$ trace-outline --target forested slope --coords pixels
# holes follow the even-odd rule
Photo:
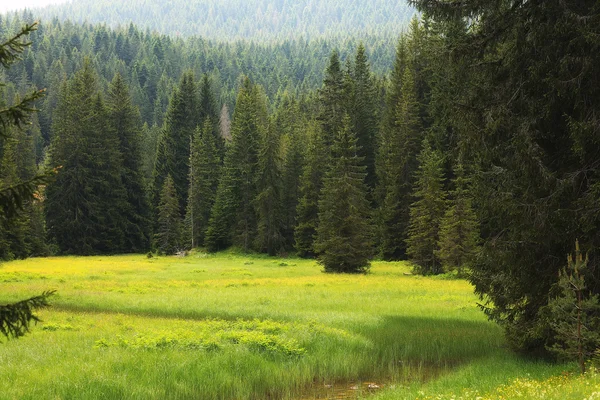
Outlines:
[[[225,41],[244,39],[268,41],[303,37],[309,39],[319,37],[375,36],[396,37],[414,14],[414,10],[403,0],[398,1],[376,0],[367,1],[353,0],[328,1],[324,0],[174,0],[167,1],[155,0],[133,0],[129,1],[103,0],[80,0],[46,8],[39,14],[45,19],[57,17],[61,20],[69,19],[77,22],[106,23],[111,26],[126,25],[132,22],[141,27],[169,35],[198,36]]]
[[[48,95],[40,106],[39,120],[43,136],[48,140],[52,116],[62,81],[80,67],[84,58],[88,57],[100,75],[100,85],[105,89],[117,71],[124,77],[131,89],[135,105],[139,107],[143,123],[160,125],[173,88],[184,71],[192,70],[198,78],[205,73],[210,76],[219,105],[226,104],[232,112],[240,75],[244,74],[262,86],[270,99],[277,101],[283,91],[297,94],[315,89],[321,85],[324,70],[332,50],[338,47],[342,60],[355,53],[359,41],[349,38],[342,44],[336,45],[324,39],[309,42],[304,40],[288,40],[278,44],[255,44],[246,42],[224,43],[196,38],[185,39],[144,32],[132,25],[115,30],[101,26],[42,20],[38,30],[31,35],[32,46],[24,55],[24,61],[7,71],[8,85],[4,90],[9,100],[31,86],[48,89]],[[381,74],[390,70],[393,63],[394,47],[389,41],[372,40],[365,43],[375,71]],[[15,33],[26,22],[30,23],[37,19],[31,12],[0,18],[0,32]]]

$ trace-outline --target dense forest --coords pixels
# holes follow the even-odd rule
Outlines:
[[[106,24],[111,27],[126,26],[132,22],[141,28],[173,36],[195,36],[222,41],[248,40],[260,42],[294,40],[301,38],[309,40],[325,37],[329,40],[336,38],[345,41],[347,37],[375,37],[391,39],[397,36],[416,12],[404,1],[373,0],[366,2],[354,0],[329,1],[303,0],[299,1],[283,0],[272,1],[260,0],[208,0],[198,1],[172,0],[168,1],[152,0],[134,0],[125,2],[110,0],[80,0],[47,7],[35,13],[44,20],[50,20],[56,17],[61,21],[68,20],[81,23]]]
[[[327,272],[367,272],[371,258],[412,260],[415,273],[427,275],[451,272],[468,275],[488,316],[503,326],[512,345],[522,351],[542,353],[560,343],[580,343],[580,354],[590,355],[598,348],[599,314],[600,182],[599,59],[597,29],[600,12],[594,2],[512,2],[507,8],[494,1],[449,4],[443,1],[414,1],[423,12],[396,41],[394,66],[386,72],[385,42],[346,43],[341,51],[322,38],[316,41],[292,40],[275,45],[209,43],[201,39],[185,40],[141,32],[132,25],[125,29],[57,22],[40,25],[22,62],[9,70],[2,97],[12,102],[33,86],[49,88],[30,127],[1,146],[0,178],[4,186],[26,179],[41,168],[60,168],[57,177],[0,233],[0,256],[7,258],[46,254],[102,254],[155,251],[172,255],[198,246],[212,252],[234,247],[249,252],[317,257]],[[560,333],[580,309],[557,307],[548,294],[574,298],[565,280],[586,282],[575,298],[589,300],[583,333],[574,339]],[[3,32],[10,32],[30,15],[3,20]],[[587,256],[565,263],[576,242]]]

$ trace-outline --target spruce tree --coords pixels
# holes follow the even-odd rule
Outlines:
[[[204,123],[207,119],[210,121],[212,129],[211,132],[214,137],[214,142],[218,151],[218,154],[221,160],[224,156],[225,146],[225,141],[221,136],[219,132],[219,117],[215,97],[213,93],[212,84],[208,74],[204,74],[200,83],[199,94],[199,119]]]
[[[438,274],[442,272],[440,262],[437,255],[440,225],[445,212],[445,200],[443,166],[443,156],[437,151],[433,150],[426,140],[419,156],[420,165],[417,174],[417,180],[415,185],[414,194],[416,200],[410,207],[410,221],[407,242],[407,252],[414,265],[415,272],[423,275]]]
[[[400,90],[400,93],[390,95],[388,107],[393,108],[395,119],[384,126],[379,153],[378,172],[381,178],[379,191],[380,199],[380,248],[383,258],[389,260],[401,259],[406,256],[406,242],[409,220],[409,208],[412,201],[411,194],[415,179],[415,173],[417,169],[417,158],[423,135],[421,126],[419,122],[419,106],[416,100],[416,96],[414,78],[410,69],[406,67],[403,72],[400,87],[391,90]],[[398,57],[402,56],[400,47]]]
[[[190,174],[189,178],[190,184],[186,215],[186,246],[196,247],[204,245],[204,240],[212,208],[214,204],[221,170],[221,164],[213,128],[213,122],[207,118],[202,129],[198,128],[193,138],[190,159]]]
[[[266,107],[264,98],[257,87],[252,84],[249,78],[245,77],[238,94],[231,130],[232,138],[227,150],[224,162],[222,177],[220,181],[206,236],[206,245],[212,252],[235,245],[245,250],[250,250],[256,235],[257,224],[254,202],[256,195],[256,174],[258,163],[258,155],[260,142],[266,125]]]
[[[181,242],[181,217],[174,180],[168,175],[161,191],[157,214],[158,224],[154,239],[155,241],[155,247],[161,254],[171,255],[176,253],[182,249]]]
[[[306,152],[306,159],[300,182],[300,192],[301,196],[298,202],[297,211],[297,225],[294,233],[295,243],[295,247],[300,257],[314,257],[316,254],[314,247],[318,223],[318,203],[325,173],[327,169],[329,158],[329,152],[324,139],[322,130],[320,126],[315,120],[309,123],[307,131],[308,141]]]
[[[365,273],[370,268],[370,259],[373,254],[373,248],[370,215],[370,206],[367,196],[367,187],[365,183],[366,170],[363,159],[358,156],[357,141],[356,134],[352,132],[350,118],[346,116],[343,122],[343,126],[337,136],[332,148],[332,166],[326,176],[320,198],[318,211],[319,219],[315,249],[318,255],[319,263],[324,266],[325,272],[355,273]]]
[[[351,75],[353,82],[353,89],[351,96],[350,114],[352,119],[353,128],[356,133],[358,141],[359,156],[363,158],[366,168],[366,183],[370,191],[374,190],[376,182],[375,159],[376,138],[378,127],[378,121],[375,83],[371,72],[369,63],[364,45],[361,43],[358,48],[355,59],[354,68]]]
[[[257,222],[257,228],[256,249],[273,256],[283,248],[283,232],[284,226],[281,205],[282,182],[281,163],[281,143],[279,133],[271,123],[262,137],[258,157],[258,164],[256,173],[257,195],[254,201],[256,206]]]
[[[586,276],[594,275],[588,269],[589,255],[583,256],[578,240],[575,242],[576,249],[574,255],[569,254],[566,267],[559,271],[558,281],[553,287],[548,304],[548,310],[552,318],[550,324],[555,334],[555,343],[548,348],[562,360],[577,360],[582,375],[586,370],[586,363],[596,355],[600,341],[600,296],[590,291],[589,283],[586,283]]]
[[[192,72],[185,72],[182,77],[178,86],[171,97],[166,115],[164,128],[159,139],[157,154],[153,176],[153,186],[154,204],[156,205],[166,176],[171,175],[174,181],[182,216],[185,211],[185,207],[189,185],[188,179],[189,175],[190,143],[192,137],[198,126],[202,125],[202,120],[200,120],[199,103],[196,83]]]
[[[283,188],[281,202],[281,207],[283,214],[283,227],[284,245],[286,249],[292,249],[294,246],[294,233],[296,225],[298,203],[301,196],[301,178],[305,160],[304,144],[306,137],[302,124],[298,102],[292,97],[286,97],[277,115],[276,124],[276,128],[282,132],[282,136],[284,152],[284,157],[282,171]]]
[[[16,258],[22,259],[28,257],[30,249],[27,240],[29,233],[29,227],[26,213],[23,212],[9,219],[0,218],[0,259],[8,260]],[[17,168],[17,155],[18,139],[11,138],[4,141],[2,147],[0,163],[0,183],[1,187],[11,187],[21,182],[18,175]],[[29,207],[29,200],[23,205],[26,211]]]
[[[48,306],[48,299],[54,292],[46,292],[41,295],[17,302],[0,306],[0,333],[8,338],[21,336],[28,332],[31,322],[39,320],[34,311]],[[0,226],[9,223],[11,219],[18,217],[18,213],[22,208],[23,203],[33,198],[40,185],[48,182],[50,175],[41,175],[20,183],[7,185],[0,181]],[[3,141],[9,137],[9,131],[13,126],[20,127],[27,123],[29,115],[33,111],[32,106],[33,102],[41,97],[41,93],[36,91],[27,95],[17,104],[7,106],[0,97],[0,106],[0,150],[5,147]],[[0,65],[6,68],[18,60],[19,56],[29,44],[22,39],[36,29],[36,24],[24,26],[20,32],[0,45]],[[0,246],[2,246],[2,235],[0,231]],[[5,84],[0,83],[0,89]],[[2,168],[8,168],[7,164]]]
[[[441,222],[439,236],[439,241],[438,245],[439,249],[437,254],[445,271],[458,271],[459,276],[463,275],[464,269],[469,269],[475,259],[479,241],[479,224],[472,206],[472,199],[470,193],[470,180],[465,174],[463,166],[459,163],[455,169],[455,178],[453,181],[454,189],[450,194],[451,198],[449,202],[449,206]]]
[[[472,191],[482,223],[482,254],[473,265],[470,277],[487,315],[505,329],[509,343],[518,350],[538,354],[555,341],[547,311],[548,296],[564,264],[564,254],[569,253],[576,238],[589,253],[588,269],[598,271],[600,264],[600,214],[597,209],[600,196],[600,158],[598,110],[600,106],[600,43],[597,39],[598,3],[590,1],[522,2],[486,0],[455,5],[449,2],[414,0],[413,4],[436,21],[442,51],[436,54],[438,70],[446,84],[435,94],[446,102],[444,120],[476,163]],[[600,294],[600,277],[590,273],[586,282],[592,294]]]
[[[141,136],[139,113],[133,105],[129,91],[121,75],[116,74],[110,86],[107,98],[107,115],[109,126],[113,133],[119,140],[119,149],[122,161],[121,174],[121,179],[127,194],[127,202],[121,210],[121,217],[125,232],[125,241],[123,249],[126,252],[142,252],[148,249],[150,242],[150,206],[142,171]]]
[[[327,147],[331,146],[336,136],[342,127],[342,121],[346,111],[344,105],[348,103],[344,97],[345,92],[344,87],[344,75],[342,71],[338,51],[333,51],[330,57],[329,63],[326,69],[322,87],[319,91],[319,119],[322,125],[323,131],[324,142]]]
[[[119,139],[116,132],[109,128],[106,108],[98,88],[97,77],[90,61],[86,60],[81,68],[63,87],[53,126],[53,139],[50,158],[51,164],[61,166],[61,170],[56,179],[47,187],[46,218],[49,236],[55,242],[62,253],[71,254],[84,254],[111,253],[123,251],[125,235],[125,229],[121,214],[121,210],[127,207],[127,193],[122,181],[122,156],[119,150]]]

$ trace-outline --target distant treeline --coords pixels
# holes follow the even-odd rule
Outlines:
[[[293,40],[300,38],[312,40],[321,38],[346,40],[347,37],[367,37],[396,38],[416,11],[404,1],[372,0],[368,1],[346,0],[329,1],[323,0],[174,0],[167,1],[153,0],[134,0],[126,1],[104,0],[80,0],[47,7],[35,12],[45,20],[55,18],[82,23],[104,23],[111,27],[127,26],[132,22],[141,28],[173,36],[197,36],[222,42],[241,40],[267,42]]]

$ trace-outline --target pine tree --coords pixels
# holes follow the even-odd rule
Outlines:
[[[411,260],[415,265],[415,271],[421,275],[438,274],[442,272],[440,263],[437,255],[440,225],[445,211],[445,200],[443,168],[443,157],[439,152],[432,149],[426,140],[419,156],[420,163],[414,193],[416,200],[410,207],[410,221],[407,242],[407,252]]]
[[[306,159],[300,183],[300,190],[301,196],[298,203],[297,210],[297,223],[294,235],[296,249],[300,257],[314,257],[316,254],[314,247],[318,223],[318,203],[324,176],[328,166],[329,154],[320,125],[313,121],[308,124],[308,143],[306,153]]]
[[[127,252],[142,252],[148,249],[150,242],[150,206],[142,172],[141,135],[139,114],[133,105],[129,91],[121,75],[116,74],[109,89],[107,101],[108,121],[112,134],[119,138],[119,149],[122,161],[121,174],[121,180],[127,193],[127,202],[121,210],[121,216],[122,222],[125,226],[125,242],[123,250]]]
[[[174,254],[181,250],[181,218],[175,185],[171,176],[168,174],[161,192],[157,215],[158,221],[157,230],[155,234],[155,247],[160,253],[170,255]]]
[[[258,155],[257,178],[257,195],[254,201],[256,206],[257,222],[257,230],[256,247],[259,251],[274,255],[283,248],[283,230],[284,226],[281,205],[282,182],[281,165],[281,142],[278,132],[272,124],[266,129],[265,135],[261,139],[260,150]]]
[[[109,128],[106,109],[98,88],[97,77],[89,60],[86,60],[81,68],[63,88],[59,105],[55,113],[53,128],[54,133],[50,159],[51,164],[63,167],[55,180],[47,187],[46,218],[49,236],[55,241],[62,253],[73,254],[82,254],[111,253],[123,251],[125,230],[121,214],[121,210],[127,207],[127,193],[121,179],[123,161],[119,148],[119,140],[115,131]]]
[[[186,230],[187,242],[192,248],[204,245],[204,240],[212,208],[214,204],[221,170],[220,160],[213,130],[214,126],[210,119],[206,119],[202,129],[198,128],[193,138],[190,159],[190,184],[186,216]]]
[[[451,199],[447,210],[444,217],[441,222],[439,236],[438,251],[437,255],[440,260],[445,271],[452,271],[457,270],[461,277],[465,268],[469,269],[475,258],[478,247],[479,237],[479,226],[478,221],[472,206],[472,199],[470,193],[470,180],[465,175],[464,167],[459,163],[455,169],[455,178],[453,181],[454,189],[451,193]]]
[[[370,259],[373,254],[373,247],[370,220],[370,205],[367,199],[367,188],[364,181],[366,175],[363,160],[358,155],[356,135],[351,131],[349,117],[344,117],[343,127],[336,138],[332,151],[332,167],[327,173],[319,202],[319,223],[315,245],[319,263],[323,265],[326,272],[359,273],[366,272],[370,266]]]

